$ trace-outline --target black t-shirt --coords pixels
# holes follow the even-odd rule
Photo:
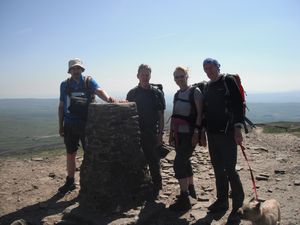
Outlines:
[[[130,102],[135,102],[137,106],[137,110],[139,115],[139,122],[140,128],[142,132],[154,132],[156,133],[157,131],[159,116],[158,112],[161,111],[165,110],[165,101],[163,93],[158,89],[151,86],[150,87],[149,89],[145,89],[139,86],[137,86],[129,91],[126,99]]]
[[[227,127],[227,131],[233,130],[234,124],[239,123],[243,123],[243,103],[241,95],[235,82],[232,78],[226,78],[220,77],[220,79],[214,82],[209,82],[204,95],[204,111],[207,131],[212,132],[219,132],[224,133]],[[226,89],[224,83],[225,81],[227,85],[230,93],[230,96],[226,96]]]

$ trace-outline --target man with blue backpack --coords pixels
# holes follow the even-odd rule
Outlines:
[[[110,97],[104,90],[100,88],[96,81],[89,76],[83,76],[82,74],[85,70],[80,59],[76,58],[70,60],[68,72],[71,76],[60,84],[60,100],[58,109],[59,121],[59,133],[61,137],[64,137],[64,141],[67,153],[67,175],[65,184],[58,189],[58,193],[64,194],[75,189],[76,188],[74,180],[76,165],[75,160],[80,140],[83,150],[85,147],[85,127],[88,111],[88,106],[90,103],[95,101],[95,95],[96,95],[106,102],[114,102],[115,100]]]

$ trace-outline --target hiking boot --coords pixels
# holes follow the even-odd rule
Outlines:
[[[194,185],[190,184],[188,188],[189,192],[189,194],[192,198],[197,199],[197,197]]]
[[[74,178],[70,177],[67,176],[65,184],[58,189],[58,192],[62,194],[66,194],[69,191],[71,191],[75,189],[76,187],[74,182]]]
[[[208,207],[208,210],[212,213],[224,212],[224,211],[228,210],[229,206],[228,201],[224,201],[218,200],[216,201],[211,205]]]
[[[169,206],[169,209],[172,211],[178,212],[189,211],[187,210],[191,209],[191,205],[187,191],[180,194],[180,195],[173,204]]]
[[[238,213],[238,211],[234,210],[229,214],[227,221],[225,225],[239,225],[241,221],[240,217]]]

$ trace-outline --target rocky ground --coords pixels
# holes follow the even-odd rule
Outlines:
[[[194,224],[225,224],[228,213],[224,215],[213,215],[207,214],[207,206],[215,200],[214,174],[211,166],[207,148],[197,147],[192,159],[195,175],[195,183],[198,194],[198,200],[191,199],[193,206],[191,210],[182,214],[171,213],[167,208],[174,200],[179,191],[178,184],[174,176],[172,165],[175,154],[172,150],[162,162],[162,170],[164,187],[157,201],[153,202],[147,202],[143,205],[121,214],[115,213],[110,215],[94,217],[96,215],[74,213],[74,209],[78,208],[77,198],[79,189],[79,169],[76,174],[77,186],[76,190],[64,196],[56,195],[57,188],[64,183],[65,175],[65,158],[62,153],[47,155],[42,154],[20,157],[7,157],[0,159],[0,225],[11,224],[14,220],[23,219],[32,223],[45,225],[56,224],[138,224],[157,225]],[[253,168],[258,188],[259,199],[265,199],[276,198],[281,204],[282,224],[287,225],[300,224],[300,138],[290,134],[263,134],[261,127],[245,136],[245,144],[250,163]],[[253,198],[252,185],[248,168],[240,150],[237,168],[240,174],[247,198]],[[77,160],[79,166],[83,157],[78,155]],[[245,225],[251,224],[249,222],[241,221]]]

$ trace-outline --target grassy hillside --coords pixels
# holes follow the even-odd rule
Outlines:
[[[300,137],[300,122],[272,122],[274,123],[263,124],[259,124],[259,126],[263,127],[264,132],[267,133],[291,133],[299,137]]]
[[[39,151],[45,149],[63,148],[63,142],[62,138],[58,136],[58,117],[57,115],[58,99],[0,99],[0,155],[6,152],[30,150]],[[300,122],[300,103],[250,103],[249,105],[250,111],[247,113],[249,118],[256,123],[270,123],[278,121]],[[266,129],[267,132],[286,130],[284,128],[278,128],[283,124],[277,125],[274,124]],[[165,114],[165,121],[167,121],[171,114],[171,105],[169,100]],[[288,131],[298,132],[297,129],[292,127],[293,122],[288,129]],[[170,124],[166,124],[166,128],[168,128]],[[288,126],[288,123],[283,126]]]
[[[63,146],[61,138],[58,135],[58,129],[57,112],[58,100],[54,99],[2,99],[0,102],[0,152],[27,150],[28,149],[34,149],[39,150],[45,148],[54,148]]]

